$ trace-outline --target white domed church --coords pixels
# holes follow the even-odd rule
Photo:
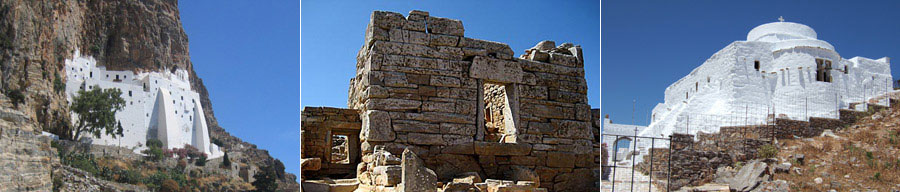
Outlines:
[[[871,59],[857,56],[845,60],[829,42],[818,39],[816,31],[803,24],[781,21],[761,25],[754,28],[747,34],[746,40],[735,41],[713,55],[689,74],[666,88],[664,103],[658,103],[652,111],[650,125],[638,131],[641,136],[666,137],[684,124],[710,123],[712,126],[696,126],[691,130],[676,130],[680,133],[715,132],[724,124],[744,125],[765,123],[767,114],[774,114],[781,118],[807,121],[809,117],[838,118],[840,109],[850,109],[863,110],[867,104],[889,105],[888,99],[878,99],[884,94],[893,91],[889,58]],[[705,115],[720,117],[715,122],[696,120],[689,122],[691,117]],[[741,122],[723,122],[728,120]]]

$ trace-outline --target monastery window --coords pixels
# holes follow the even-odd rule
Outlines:
[[[846,64],[844,67],[844,73],[847,74],[848,74],[848,67]]]
[[[759,71],[760,67],[760,63],[757,59],[755,62],[754,60],[754,67],[756,71]]]
[[[132,95],[132,91],[130,89],[128,92],[129,97],[133,96]]]
[[[484,124],[484,135],[483,140],[488,142],[515,143],[517,130],[516,123],[518,107],[514,89],[514,85],[510,85],[490,82],[484,82],[482,85],[483,94],[481,95],[483,100]]]
[[[689,95],[687,91],[685,95],[686,95],[686,98],[684,99],[688,99],[689,97]]]
[[[93,76],[92,77],[92,72],[89,72],[89,77],[92,78]]]
[[[695,91],[698,91],[699,89],[699,82],[695,82]]]
[[[816,81],[828,82],[832,82],[831,71],[831,61],[829,60],[820,59],[816,59],[817,68],[816,69]]]
[[[115,79],[119,79],[119,74],[118,76],[117,74]]]
[[[107,73],[106,78],[109,78],[109,75]]]

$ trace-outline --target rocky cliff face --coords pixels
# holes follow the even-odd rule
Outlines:
[[[217,122],[205,87],[193,68],[189,55],[187,35],[183,30],[176,0],[62,1],[58,0],[45,1],[5,0],[0,2],[0,78],[0,85],[3,94],[0,98],[0,105],[19,112],[29,123],[4,128],[39,133],[43,131],[51,132],[68,123],[68,111],[64,91],[57,91],[53,81],[65,82],[64,59],[71,58],[76,50],[96,58],[99,64],[111,70],[128,70],[139,72],[184,69],[190,72],[192,88],[200,94],[212,138],[222,141],[224,150],[240,155],[231,156],[236,160],[249,165],[248,171],[264,164],[278,164],[267,152],[228,134]],[[281,187],[298,186],[292,174],[281,174]]]

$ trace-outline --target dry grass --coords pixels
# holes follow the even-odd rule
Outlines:
[[[885,111],[877,113],[885,118],[874,120],[868,115],[854,125],[834,133],[841,138],[819,137],[804,139],[794,139],[782,141],[778,158],[793,164],[790,173],[777,173],[774,178],[790,181],[792,191],[827,191],[833,189],[840,191],[876,189],[880,191],[888,191],[900,189],[900,155],[900,128],[898,124],[900,120],[900,110],[895,107],[892,114]],[[806,163],[791,162],[790,154],[804,154]],[[824,181],[820,185],[814,182],[814,178],[820,178]]]

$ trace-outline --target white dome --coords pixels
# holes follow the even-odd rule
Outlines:
[[[747,41],[776,41],[790,39],[817,39],[817,35],[815,31],[808,26],[802,24],[790,22],[774,22],[761,25],[754,28],[747,34]]]

